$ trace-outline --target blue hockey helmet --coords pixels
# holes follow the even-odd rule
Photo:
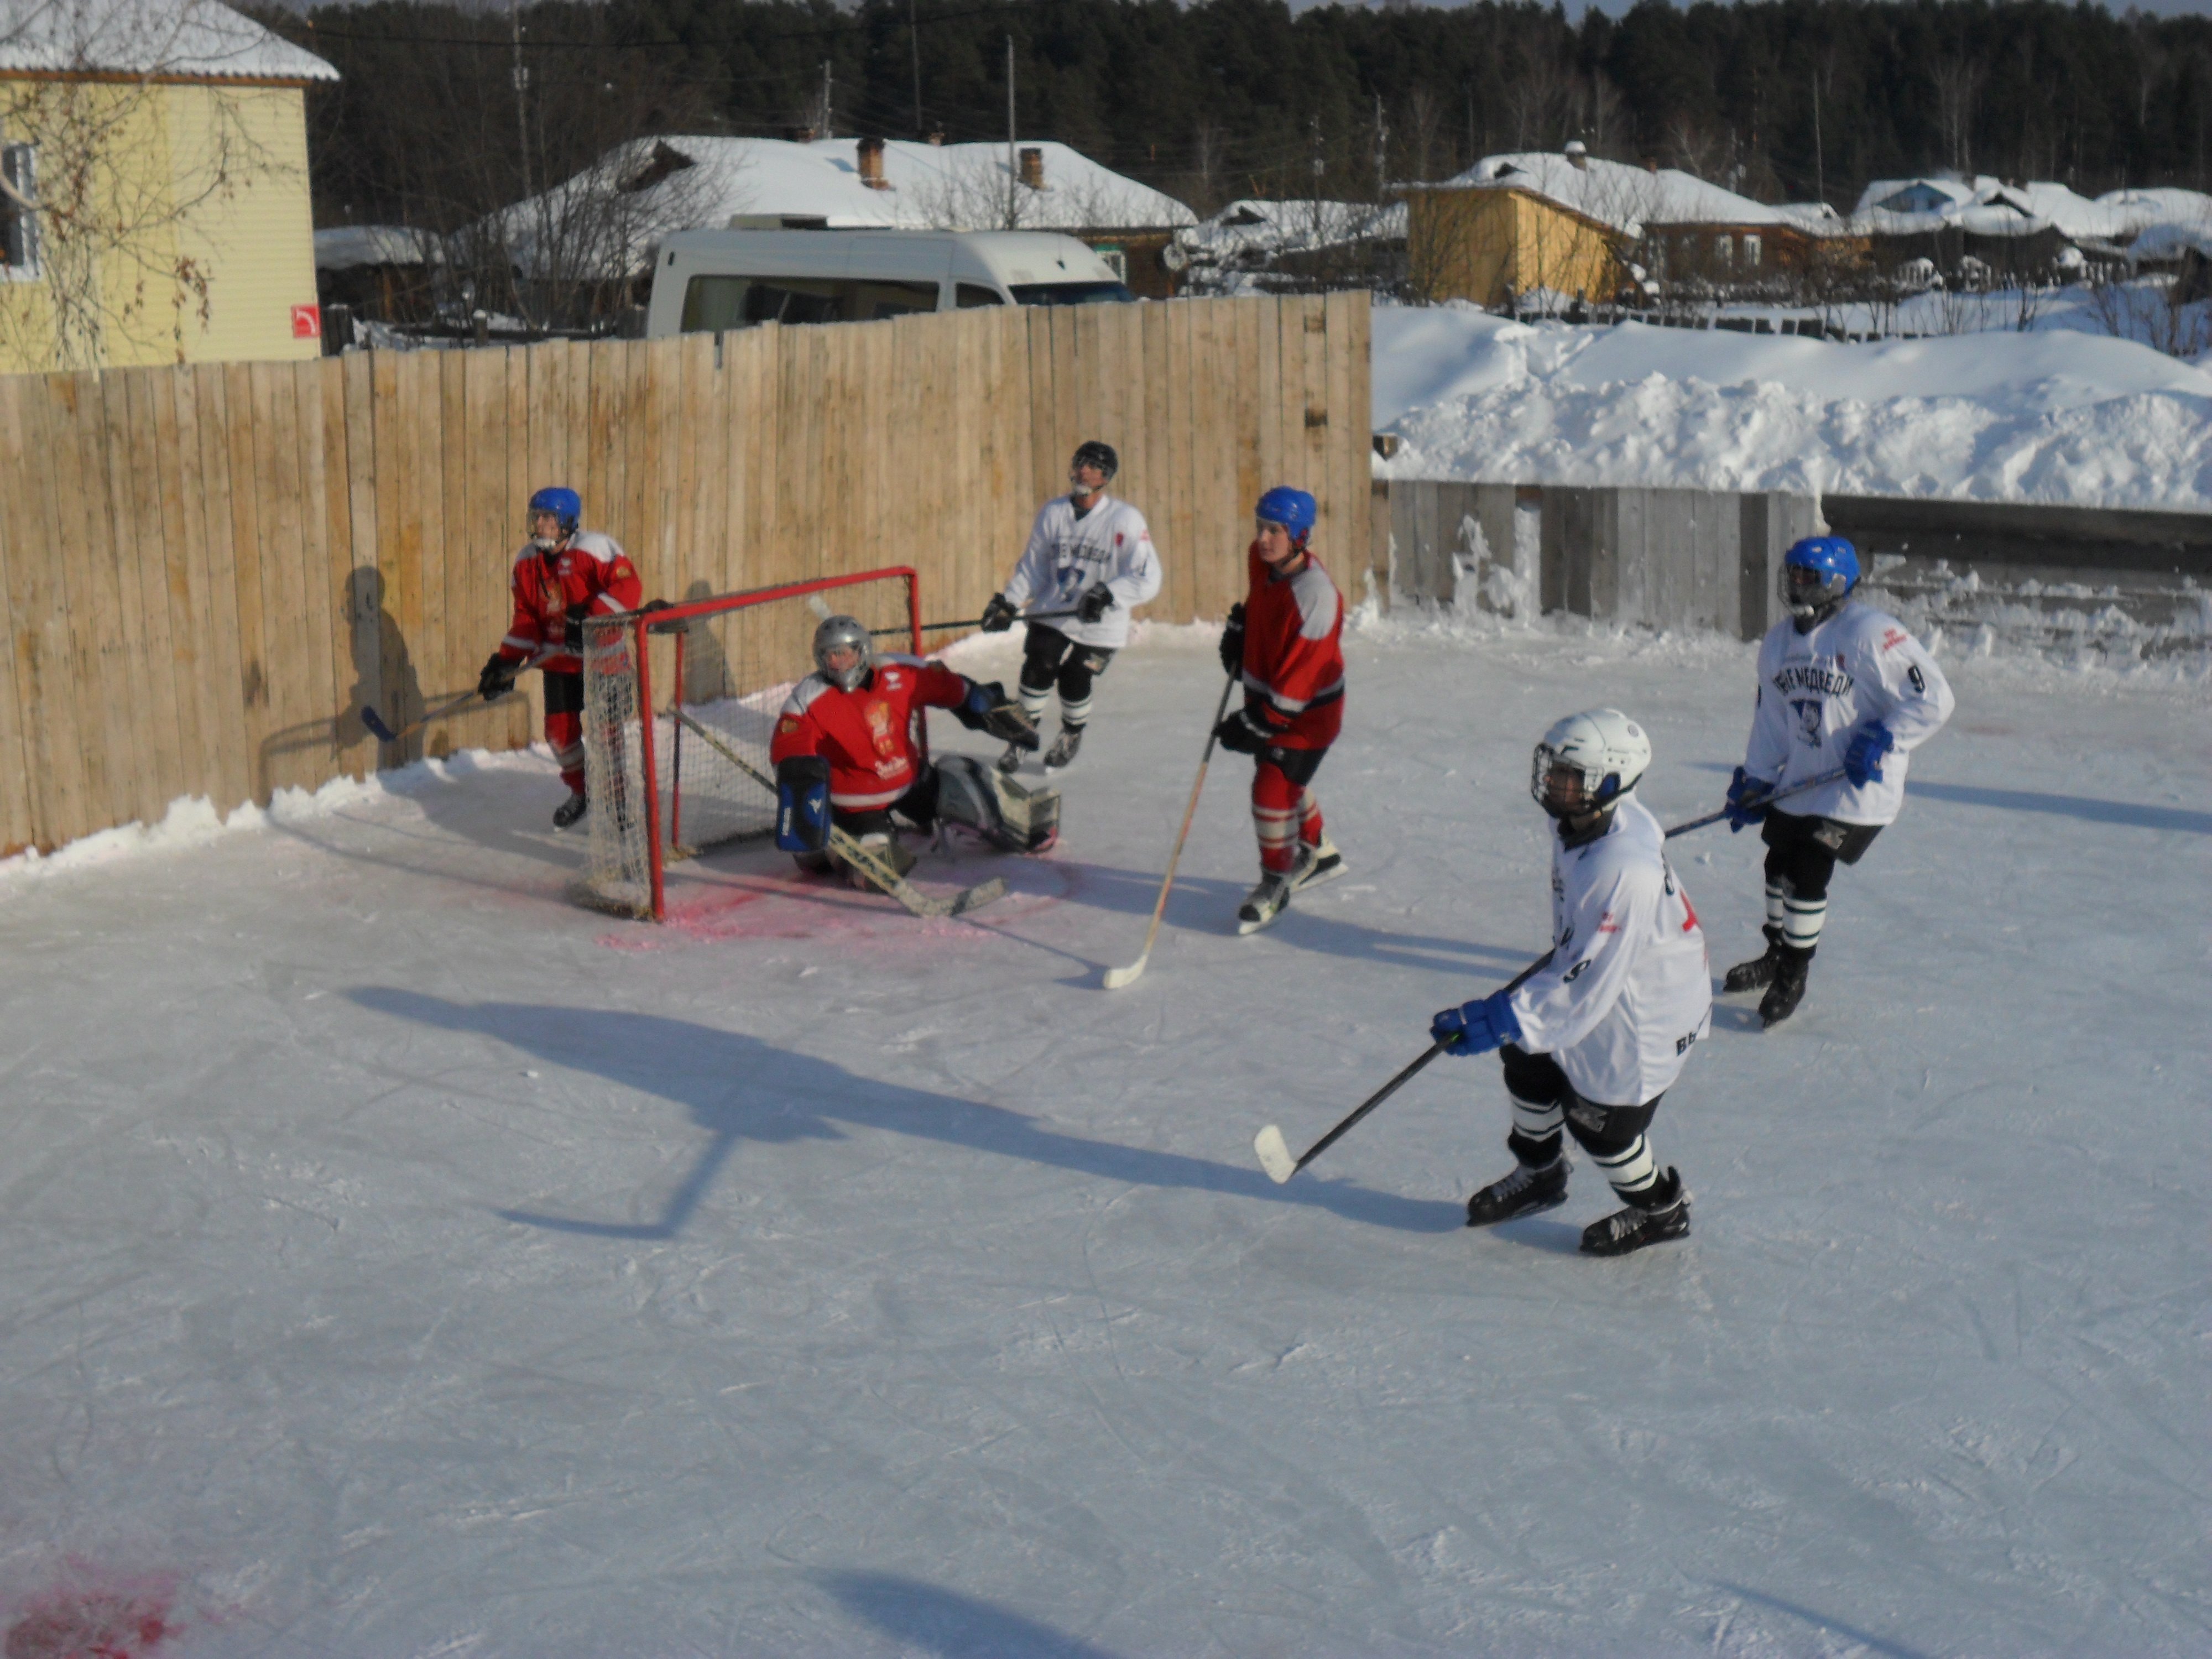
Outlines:
[[[574,490],[565,487],[554,486],[538,489],[530,498],[528,506],[531,514],[545,512],[555,515],[564,534],[573,534],[580,524],[581,507],[580,496]]]
[[[1805,538],[1792,544],[1785,554],[1779,574],[1779,597],[1794,617],[1805,622],[1832,612],[1857,583],[1861,572],[1855,548],[1848,539],[1832,536]]]
[[[1293,541],[1303,544],[1318,521],[1316,498],[1308,492],[1287,486],[1276,486],[1261,495],[1255,510],[1255,519],[1263,523],[1280,525],[1291,533]]]

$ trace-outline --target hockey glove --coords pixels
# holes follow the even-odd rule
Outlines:
[[[1245,632],[1245,607],[1240,601],[1231,608],[1219,641],[1220,659],[1225,673],[1233,677],[1242,674]]]
[[[520,665],[507,660],[495,652],[489,658],[481,672],[477,686],[479,695],[487,702],[494,701],[513,690]]]
[[[1726,793],[1727,821],[1732,834],[1763,820],[1767,811],[1766,799],[1771,793],[1772,786],[1765,781],[1747,776],[1744,768],[1738,766]]]
[[[1000,682],[981,684],[969,681],[968,692],[961,703],[953,707],[952,713],[966,729],[982,732],[989,736],[1031,752],[1039,747],[1040,739],[1033,722],[1019,704],[1007,698]]]
[[[793,756],[780,763],[776,770],[778,803],[775,842],[779,849],[793,853],[817,853],[828,846],[831,824],[830,794],[830,768],[826,759],[817,756]]]
[[[641,615],[650,617],[673,608],[672,603],[664,599],[655,599],[646,602],[638,608]],[[660,622],[647,624],[649,631],[658,634],[672,634],[684,631],[687,624],[681,622]]]
[[[583,622],[590,609],[589,601],[579,601],[567,607],[563,644],[571,651],[581,650],[584,643]]]
[[[1506,1042],[1517,1042],[1522,1032],[1510,1006],[1510,992],[1502,990],[1458,1006],[1440,1011],[1432,1020],[1431,1033],[1433,1041],[1445,1044],[1447,1052],[1457,1057],[1468,1057],[1492,1051]]]
[[[1894,749],[1894,737],[1884,725],[1877,721],[1853,736],[1844,753],[1844,767],[1847,779],[1856,787],[1882,781],[1881,758]]]
[[[1087,624],[1098,623],[1116,603],[1114,593],[1103,581],[1095,584],[1083,593],[1077,606],[1078,620]]]
[[[1007,631],[1018,617],[1017,608],[1007,601],[1002,593],[994,593],[985,606],[980,623],[981,632],[996,633]]]
[[[1257,755],[1273,741],[1273,735],[1255,720],[1248,711],[1241,711],[1224,720],[1216,731],[1216,737],[1222,747],[1236,753]]]

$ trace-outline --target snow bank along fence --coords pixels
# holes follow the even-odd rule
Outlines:
[[[1816,530],[1812,499],[1778,493],[1736,494],[1687,489],[1563,487],[1393,479],[1373,486],[1375,562],[1389,565],[1392,600],[1468,604],[1506,616],[1565,612],[1632,624],[1716,629],[1755,639],[1774,613],[1775,570],[1790,543]]]
[[[1837,495],[1804,495],[1632,488],[1586,488],[1395,480],[1373,486],[1375,560],[1389,566],[1393,599],[1466,604],[1508,616],[1560,611],[1628,624],[1714,629],[1754,639],[1778,616],[1774,568],[1791,541],[1827,529],[1856,543],[1867,570],[1866,586],[1919,630],[1993,635],[2014,644],[2128,659],[2203,647],[2212,636],[2212,514]]]
[[[898,563],[918,567],[926,617],[975,616],[1014,563],[1039,501],[1064,490],[1067,457],[1080,439],[1104,438],[1123,458],[1116,490],[1146,512],[1164,555],[1169,584],[1147,615],[1177,621],[1223,614],[1243,587],[1251,502],[1267,484],[1292,481],[1320,498],[1322,543],[1357,592],[1368,560],[1369,314],[1364,294],[963,312],[872,323],[470,351],[355,354],[306,362],[214,365],[0,379],[0,580],[12,623],[0,644],[0,849],[52,846],[130,820],[155,821],[178,796],[206,795],[220,809],[417,757],[421,746],[378,750],[356,712],[373,704],[395,725],[470,684],[507,623],[508,568],[532,488],[558,480],[582,490],[587,521],[625,544],[652,594],[677,599]],[[529,741],[538,711],[519,702],[468,712],[428,733],[431,753]]]

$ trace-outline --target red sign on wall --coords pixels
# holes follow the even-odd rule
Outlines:
[[[320,339],[322,331],[319,305],[312,304],[292,305],[290,311],[293,337],[296,339]]]

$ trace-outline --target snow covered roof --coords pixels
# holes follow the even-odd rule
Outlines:
[[[216,0],[0,0],[0,75],[14,72],[105,72],[180,78],[228,78],[295,82],[337,81],[339,74],[332,66]]]
[[[313,232],[314,263],[319,270],[343,270],[377,265],[410,265],[439,262],[443,258],[439,239],[432,233],[407,227],[386,225],[356,225],[322,228]]]
[[[1947,210],[1971,204],[1976,197],[1972,185],[1948,174],[1923,177],[1872,180],[1864,188],[1852,214],[1856,219],[1877,211],[1898,215],[1940,214]]]
[[[1407,210],[1403,203],[1385,205],[1317,199],[1273,200],[1246,198],[1233,202],[1207,220],[1178,231],[1175,241],[1196,257],[1218,260],[1233,259],[1243,255],[1273,254],[1318,249],[1366,240],[1404,239],[1407,233]]]
[[[1517,188],[1528,191],[1634,236],[1648,225],[1686,224],[1760,225],[1795,223],[1775,209],[1675,169],[1651,170],[1584,156],[1580,165],[1562,153],[1533,152],[1492,155],[1444,184],[1446,188]]]
[[[1911,235],[1951,228],[1981,237],[2021,237],[2038,234],[2053,228],[2052,212],[2066,213],[2074,222],[2086,226],[2100,219],[2094,206],[2059,184],[2010,186],[1984,174],[1969,182],[1948,174],[1913,179],[1876,180],[1866,185],[1850,222],[1852,228],[1871,235]],[[2105,234],[2094,229],[2070,230],[2061,225],[2056,227],[2070,240]]]
[[[2129,235],[2138,226],[2124,210],[2100,199],[2093,202],[2061,183],[2033,180],[2008,192],[2024,199],[2032,212],[2051,224],[2070,240],[2116,240]]]
[[[1772,210],[1785,220],[1814,234],[1841,234],[1848,229],[1847,222],[1838,210],[1825,201],[1777,204]]]
[[[2099,197],[2097,204],[2119,215],[2124,227],[2120,236],[2134,235],[2130,252],[2140,258],[2166,258],[2177,257],[2184,246],[2195,246],[2212,255],[2212,195],[2173,186],[2117,190]]]
[[[610,152],[586,171],[495,216],[520,265],[535,273],[543,264],[532,251],[544,227],[574,225],[594,201],[616,210],[592,216],[613,222],[589,263],[600,276],[641,273],[659,238],[678,229],[803,220],[812,228],[1004,229],[1010,204],[1018,229],[1127,232],[1193,225],[1196,217],[1186,205],[1054,142],[1018,143],[1016,149],[1040,152],[1042,187],[1010,179],[1008,148],[1000,143],[938,145],[901,140],[884,141],[881,189],[863,180],[858,140],[836,138],[806,143],[703,135],[670,135],[641,140]],[[578,268],[572,254],[559,261],[574,273]]]

